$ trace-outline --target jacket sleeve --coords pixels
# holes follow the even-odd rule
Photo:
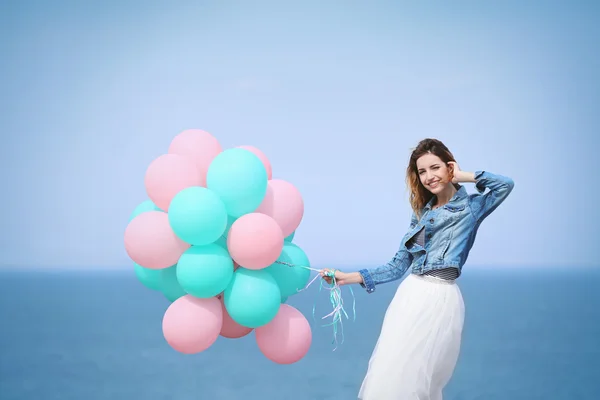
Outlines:
[[[365,288],[368,293],[374,292],[376,285],[390,282],[402,278],[410,266],[413,260],[412,254],[404,247],[403,243],[401,243],[400,247],[392,259],[387,263],[378,267],[367,269],[361,269],[359,272],[364,280],[361,286]],[[414,212],[411,219],[411,228],[417,224],[417,219]]]
[[[514,187],[514,183],[512,179],[501,175],[497,175],[486,171],[475,171],[475,187],[479,193],[471,196],[471,209],[475,218],[478,223],[482,221],[494,211],[508,196],[512,191]],[[490,190],[484,194],[486,188]]]

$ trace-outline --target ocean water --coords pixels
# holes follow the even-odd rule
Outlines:
[[[258,351],[253,334],[241,339],[220,339],[208,350],[198,355],[182,355],[171,349],[162,338],[161,318],[169,302],[159,294],[143,287],[130,272],[0,272],[0,400],[112,400],[125,399],[164,400],[235,399],[344,400],[355,399],[386,308],[399,282],[382,285],[371,295],[355,286],[357,320],[345,322],[345,341],[334,353],[331,329],[311,320],[313,301],[317,300],[317,318],[328,312],[327,294],[314,286],[287,301],[305,313],[313,325],[313,344],[307,356],[296,364],[284,366],[271,363]],[[597,288],[600,275],[599,269],[512,269],[466,270],[460,282],[466,305],[466,321],[462,351],[456,371],[443,399],[470,400],[600,399],[600,292]],[[345,299],[352,300],[348,290],[344,289]]]

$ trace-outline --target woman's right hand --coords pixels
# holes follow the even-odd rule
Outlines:
[[[359,282],[354,275],[357,275],[357,273],[346,273],[338,270],[324,269],[320,271],[321,277],[329,284],[333,283],[330,274],[334,274],[336,282],[340,286],[353,283],[359,283]]]

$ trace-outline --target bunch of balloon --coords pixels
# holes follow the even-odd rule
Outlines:
[[[296,362],[306,356],[312,341],[311,327],[304,315],[284,301],[308,284],[310,269],[297,266],[311,267],[304,251],[292,241],[304,214],[304,204],[301,194],[293,184],[281,179],[273,179],[270,162],[260,150],[251,146],[241,146],[224,150],[216,138],[207,131],[192,129],[183,131],[173,138],[167,153],[153,160],[146,171],[144,183],[149,198],[136,207],[125,230],[124,241],[127,254],[133,260],[137,277],[146,287],[160,292],[172,302],[164,314],[162,325],[164,337],[173,349],[186,354],[199,353],[212,346],[219,337],[232,339],[244,337],[254,331],[256,342],[262,353],[275,363],[288,364]]]

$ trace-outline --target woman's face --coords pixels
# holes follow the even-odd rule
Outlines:
[[[429,153],[417,158],[417,172],[421,182],[425,188],[433,194],[437,194],[443,191],[451,182],[450,171],[446,163],[445,163],[436,155]]]

